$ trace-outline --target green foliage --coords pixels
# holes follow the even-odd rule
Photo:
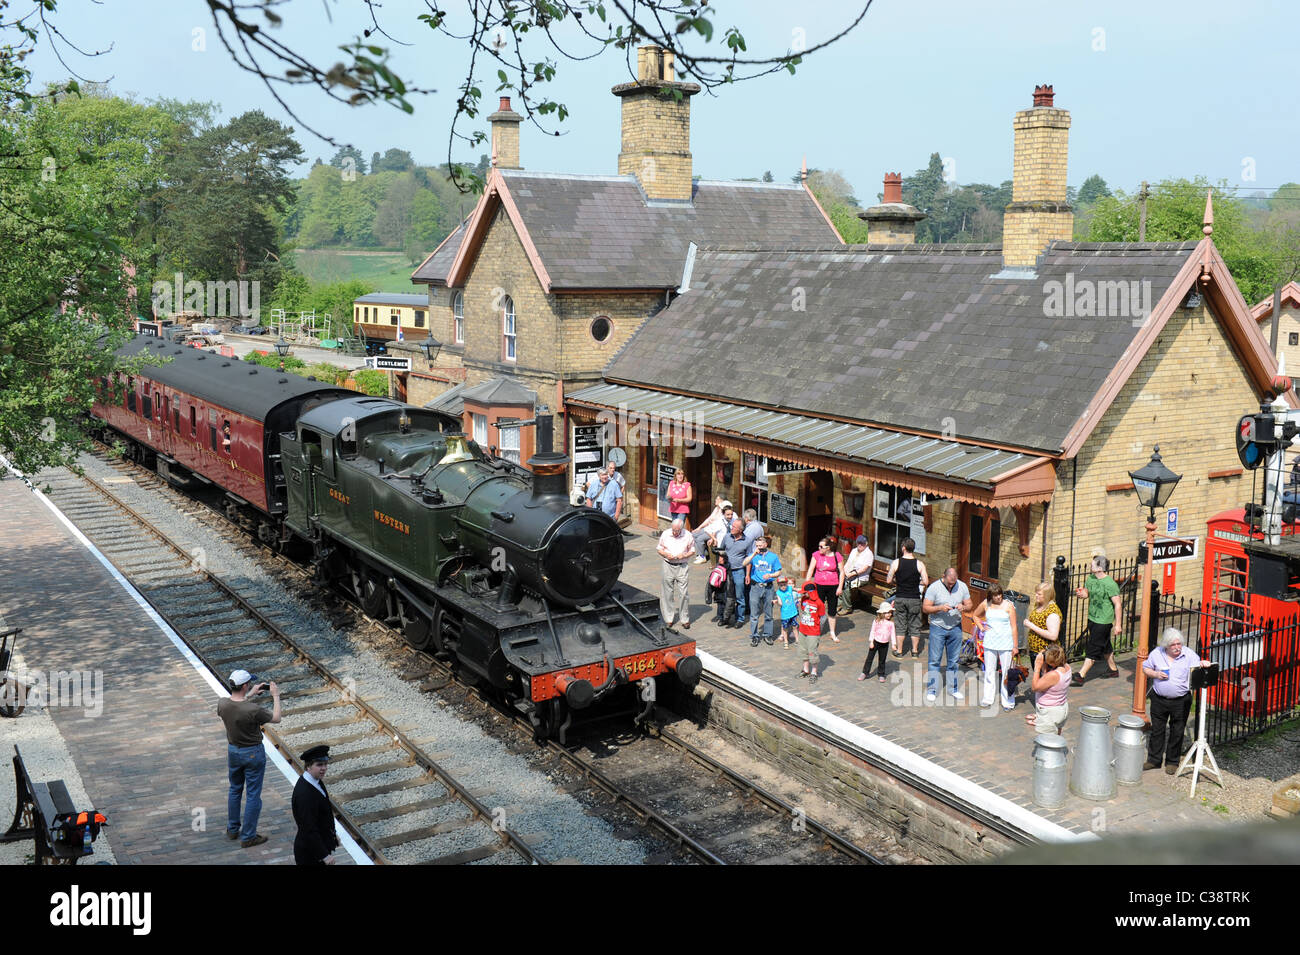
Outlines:
[[[282,362],[285,370],[296,374],[307,367],[304,361],[290,354],[282,360],[276,351],[272,350],[265,354],[255,351],[249,353],[245,360],[268,368],[279,370]]]
[[[349,377],[349,372],[345,369],[338,366],[322,363],[317,363],[306,366],[298,373],[304,377],[312,377],[319,381],[339,385]]]
[[[844,241],[849,244],[865,244],[868,240],[868,224],[858,217],[859,208],[818,196],[818,200]]]
[[[365,394],[372,396],[387,396],[389,385],[389,373],[370,369],[360,369],[354,372],[352,376],[355,380],[357,389]]]
[[[1207,191],[1213,191],[1213,240],[1248,303],[1254,303],[1270,293],[1275,282],[1285,282],[1287,271],[1285,256],[1274,235],[1251,227],[1244,204],[1226,193],[1227,183],[1212,188],[1207,178],[1171,179],[1151,185],[1147,205],[1146,242],[1198,241],[1201,237]],[[1117,190],[1113,195],[1100,198],[1094,208],[1088,235],[1088,241],[1134,242],[1138,240],[1140,209],[1136,195]]]
[[[330,161],[329,165],[345,171],[350,171],[363,176],[367,171],[367,164],[361,152],[353,146],[341,146]]]
[[[291,278],[282,284],[269,304],[263,302],[263,313],[268,309],[282,308],[289,312],[309,311],[313,309],[319,319],[329,315],[328,329],[331,338],[352,330],[353,302],[357,297],[379,290],[364,282],[354,280],[313,285],[297,272],[289,272]]]
[[[1099,174],[1094,174],[1085,180],[1079,188],[1076,199],[1079,204],[1089,206],[1095,204],[1099,199],[1109,197],[1113,194],[1104,180]]]

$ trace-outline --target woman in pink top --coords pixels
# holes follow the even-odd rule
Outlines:
[[[1033,691],[1038,694],[1035,719],[1026,721],[1039,733],[1061,733],[1063,725],[1068,715],[1068,704],[1066,699],[1072,676],[1072,669],[1067,663],[1064,649],[1055,642],[1036,658],[1032,684]]]
[[[894,610],[891,602],[885,601],[879,609],[871,629],[869,644],[869,651],[858,680],[863,681],[869,677],[873,658],[878,658],[878,682],[886,682],[885,671],[888,648],[893,644],[896,655],[901,651],[893,621]]]
[[[838,604],[838,598],[843,589],[843,556],[833,550],[833,539],[825,536],[819,543],[818,551],[814,553],[808,567],[805,582],[812,581],[816,586],[818,595],[826,606],[829,634],[833,642],[840,642],[836,634],[836,612]]]
[[[667,498],[670,505],[669,509],[673,519],[679,517],[683,519],[684,525],[688,520],[689,506],[693,499],[693,491],[692,486],[686,479],[686,475],[683,469],[677,469],[674,474],[674,480],[669,483],[667,490]]]

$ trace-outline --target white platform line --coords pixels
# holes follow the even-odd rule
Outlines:
[[[148,602],[130,581],[126,579],[108,559],[70,520],[47,495],[36,489],[31,482],[5,458],[0,454],[0,463],[11,473],[21,479],[31,491],[54,515],[67,530],[86,548],[168,639],[179,653],[219,697],[229,697],[229,692],[223,683],[212,674],[202,662]],[[296,783],[299,777],[290,764],[267,738],[263,736],[263,747],[268,759],[291,785]],[[358,865],[374,865],[373,861],[359,846],[345,827],[337,826],[337,833],[341,846]]]
[[[754,695],[767,700],[824,731],[832,738],[874,754],[887,762],[949,793],[1043,842],[1054,843],[1096,841],[1100,838],[1094,833],[1077,833],[1055,823],[933,762],[761,679],[696,647],[697,653],[706,670]]]

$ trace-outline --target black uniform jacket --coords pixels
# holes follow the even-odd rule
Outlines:
[[[294,844],[295,863],[299,865],[319,865],[339,844],[335,831],[334,820],[329,800],[306,779],[300,777],[295,786],[292,797],[292,812],[297,828]]]

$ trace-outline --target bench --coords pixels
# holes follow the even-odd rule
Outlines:
[[[14,766],[16,797],[15,815],[9,830],[0,835],[0,842],[12,842],[32,838],[35,843],[35,864],[40,865],[47,863],[74,865],[82,857],[93,853],[92,844],[107,821],[98,811],[77,812],[63,780],[33,783],[19,749],[15,744]]]

